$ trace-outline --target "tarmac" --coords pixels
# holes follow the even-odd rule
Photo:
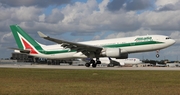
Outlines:
[[[73,66],[69,65],[65,66],[57,65],[25,65],[11,64],[3,65],[5,64],[0,64],[0,68],[18,68],[18,69],[22,68],[26,68],[39,69],[62,69],[77,70],[175,70],[179,71],[180,69],[180,67],[102,67],[104,66],[100,67],[92,68],[94,67],[77,66]]]

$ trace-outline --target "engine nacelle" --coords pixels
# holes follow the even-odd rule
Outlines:
[[[128,54],[121,54],[121,49],[117,48],[106,48],[102,50],[101,55],[104,57],[110,57],[120,59],[124,59],[128,58]]]
[[[109,57],[114,57],[112,58],[120,57],[120,52],[121,52],[119,48],[108,48],[104,49],[104,51],[102,53],[102,55]]]
[[[124,53],[123,55],[122,53],[120,57],[116,57],[116,59],[127,59],[128,57],[128,53]]]

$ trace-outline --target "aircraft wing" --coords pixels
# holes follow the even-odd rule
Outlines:
[[[39,36],[45,39],[56,43],[61,44],[62,47],[72,49],[70,50],[74,50],[78,52],[81,52],[87,56],[92,53],[95,54],[100,54],[100,53],[103,48],[101,47],[89,45],[78,43],[67,41],[54,38],[52,38],[46,35],[39,31],[38,32]]]

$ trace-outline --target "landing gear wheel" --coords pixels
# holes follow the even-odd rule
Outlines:
[[[86,67],[90,67],[90,63],[86,63],[85,65]]]
[[[90,61],[91,64],[95,64],[95,61],[93,60]]]
[[[95,63],[91,65],[93,66],[92,67],[94,68],[98,65]]]
[[[101,61],[97,61],[96,64],[101,64]]]
[[[156,56],[158,59],[160,55],[158,54],[156,54]]]

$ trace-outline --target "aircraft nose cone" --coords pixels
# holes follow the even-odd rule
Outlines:
[[[173,45],[176,41],[174,40],[172,41]]]
[[[172,39],[171,41],[171,45],[175,44],[176,41]]]

